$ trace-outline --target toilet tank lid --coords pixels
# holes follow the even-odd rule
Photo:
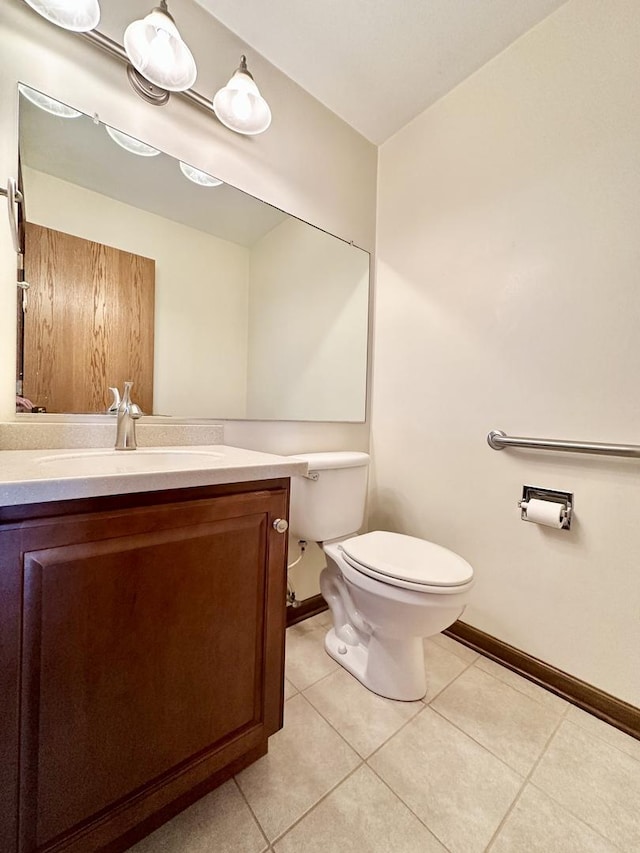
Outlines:
[[[368,466],[370,458],[368,453],[353,451],[331,451],[327,452],[321,452],[297,454],[291,457],[308,463],[310,471]]]

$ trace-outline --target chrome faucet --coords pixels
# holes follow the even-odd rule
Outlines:
[[[131,401],[131,390],[133,383],[132,381],[125,381],[123,395],[117,410],[117,431],[115,447],[116,450],[134,450],[137,448],[135,432],[135,421],[143,415],[139,406]]]

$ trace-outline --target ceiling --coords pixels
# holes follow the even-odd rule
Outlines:
[[[566,0],[321,0],[242,0],[195,0],[209,13],[369,140],[380,144],[563,4]]]

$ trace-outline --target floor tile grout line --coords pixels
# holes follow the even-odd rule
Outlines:
[[[417,718],[429,706],[424,703],[422,708],[419,708],[415,714],[407,720],[391,735],[387,738],[369,755],[365,758],[361,756],[359,752],[349,742],[308,698],[305,694],[305,692],[336,673],[344,669],[339,664],[335,664],[338,668],[325,675],[299,692],[299,693],[310,706],[338,735],[355,753],[360,760],[359,764],[354,770],[338,783],[310,808],[293,824],[282,834],[272,841],[274,844],[281,839],[308,814],[314,809],[354,773],[363,766],[367,766],[379,778],[380,778],[373,768],[368,763],[369,759],[375,755],[380,749],[401,731],[411,722]],[[432,835],[435,835],[432,831],[410,808],[399,795],[385,783],[386,787],[397,797]],[[470,661],[468,665],[459,675],[460,675],[472,665]],[[367,690],[367,688],[361,685],[363,690]]]
[[[484,744],[479,741],[472,735],[457,724],[449,719],[436,708],[428,706],[438,717],[456,729],[460,733],[472,741],[490,755],[501,763],[505,767],[521,779],[526,778],[522,773],[514,768],[502,758],[496,754]],[[557,722],[561,722],[560,718]]]
[[[436,694],[430,698],[429,702],[424,702],[424,698],[416,701],[422,701],[426,706],[438,696],[458,678],[471,667],[474,666],[477,661],[481,656],[479,653],[473,661],[470,661],[464,657],[455,653],[444,646],[434,643],[438,648],[447,652],[466,664],[465,668],[449,682],[442,687]],[[338,662],[334,662],[335,668],[320,677],[303,688],[299,688],[291,678],[285,674],[285,678],[289,681],[297,692],[303,694],[308,690],[327,678],[344,669]],[[316,632],[323,631],[323,640],[326,635],[325,627],[315,628],[302,635],[308,636]],[[428,640],[429,638],[424,638]],[[323,647],[324,650],[324,642]]]
[[[549,713],[553,713],[553,709],[544,705],[534,698],[523,692],[509,683],[504,681],[493,674],[477,668],[481,673],[491,679],[499,685],[507,688],[520,696],[522,696],[539,706],[544,707]],[[566,707],[561,710],[558,710],[557,715],[560,719],[564,717],[568,711],[568,707]],[[456,682],[469,668],[454,679]],[[454,682],[452,682],[443,689],[448,689]]]
[[[319,678],[314,682],[298,692],[305,700],[338,735],[360,758],[361,762],[354,770],[338,783],[310,808],[290,827],[281,835],[274,839],[274,844],[283,838],[286,834],[348,778],[364,765],[369,768],[420,822],[439,843],[443,843],[434,833],[431,829],[391,787],[382,778],[368,762],[391,740],[420,715],[427,708],[431,708],[441,718],[457,729],[460,733],[469,738],[481,748],[499,761],[507,768],[522,780],[519,790],[499,824],[485,849],[487,853],[495,842],[503,826],[519,801],[532,775],[547,751],[554,737],[568,713],[571,705],[567,702],[565,707],[558,713],[558,720],[539,755],[526,775],[524,776],[486,746],[434,708],[431,703],[468,671],[472,666],[497,682],[530,700],[540,707],[544,707],[551,712],[553,709],[535,697],[531,696],[510,683],[499,678],[495,675],[475,665],[484,658],[479,653],[473,661],[469,661],[444,646],[438,646],[468,664],[464,669],[430,698],[429,703],[422,700],[423,708],[418,710],[414,715],[404,722],[402,726],[380,744],[371,754],[364,758],[360,754],[310,700],[304,695],[306,691],[333,675],[341,669],[335,669]],[[554,802],[586,826],[596,832],[601,838],[617,847],[612,841],[577,815],[572,812],[552,797]],[[625,754],[624,751],[607,742],[604,738],[598,737],[599,740]],[[548,796],[546,791],[534,786]]]
[[[366,759],[365,763],[389,789],[415,816],[438,841],[446,847],[442,841],[426,823],[415,813],[411,807],[377,772],[374,767],[369,764],[369,760],[375,756],[383,747],[429,707],[440,718],[451,725],[463,735],[471,740],[484,751],[489,754],[522,780],[522,784],[507,813],[509,813],[518,799],[526,783],[526,778],[489,749],[485,745],[480,743],[467,732],[441,714],[436,709],[431,707],[431,702],[445,690],[456,682],[476,662],[470,662],[468,666],[446,685],[428,703],[424,703],[424,708],[411,718],[396,732],[392,735],[382,744]],[[545,745],[539,757],[534,764],[533,770],[546,750],[551,739],[564,718],[568,709],[564,709],[559,716],[557,724]],[[489,843],[493,843],[493,835]]]
[[[473,665],[482,672],[487,675],[492,675],[495,679],[508,686],[535,702],[548,709],[552,708],[552,705],[546,703],[536,698],[536,696],[530,694],[506,680],[499,678],[491,672],[482,668],[477,665],[480,660],[487,660],[492,662],[506,671],[511,673],[524,681],[537,687],[545,693],[555,697],[560,702],[564,703],[566,706],[563,710],[563,714],[566,713],[570,705],[569,701],[558,696],[551,691],[541,685],[526,679],[513,671],[491,659],[480,655]]]
[[[528,775],[523,778],[521,774],[508,764],[501,758],[497,756],[483,744],[480,743],[467,732],[440,713],[436,709],[431,707],[431,703],[445,690],[451,686],[468,671],[471,667],[475,666],[476,661],[468,663],[466,667],[427,702],[423,703],[425,708],[431,708],[437,715],[455,728],[462,734],[469,738],[481,748],[499,761],[508,769],[522,779],[522,783],[514,800],[490,841],[489,846],[493,843],[497,833],[519,799],[527,783],[529,777],[545,753],[552,739],[568,712],[569,704],[559,713],[557,723],[545,744],[540,754],[534,763]],[[366,758],[365,763],[389,789],[415,816],[439,842],[444,843],[433,831],[413,810],[397,792],[381,777],[369,762],[383,747],[421,714],[422,710],[405,722],[403,726],[381,744]],[[494,676],[491,676],[496,681],[501,681]]]
[[[533,774],[547,752],[549,747],[565,718],[568,709],[565,709],[563,713],[559,718],[553,730],[547,739],[538,757],[534,762],[528,773],[525,777],[518,792],[494,833],[485,849],[485,853],[489,853],[491,847],[495,842],[504,825],[519,801],[525,789],[530,782]]]
[[[425,638],[446,651],[448,651],[460,659],[465,660],[465,662],[469,662],[469,658],[468,655],[460,654],[456,651],[452,650],[456,647],[460,646],[466,649],[470,649],[470,647],[465,646],[452,638],[448,638],[454,646],[448,643],[441,643],[432,638],[435,636],[446,636],[439,632],[438,634]],[[470,650],[477,656],[470,663],[473,664],[478,658],[482,657],[481,653]]]
[[[332,670],[324,675],[319,679],[312,684],[309,685],[299,692],[304,694],[307,691],[319,685],[322,681],[326,680],[334,675],[338,672],[342,671],[343,667],[337,664],[336,663],[337,669]]]
[[[366,761],[386,743],[421,713],[426,705],[418,710],[414,715],[407,720],[391,735],[368,756],[362,756],[340,731],[334,726],[310,700],[305,694],[305,692],[318,684],[323,680],[328,678],[338,672],[343,671],[348,672],[342,667],[336,663],[337,668],[310,685],[299,693],[316,713],[318,713],[321,717],[357,755],[362,761]],[[368,689],[367,688],[351,675],[360,685],[364,691]]]
[[[597,828],[564,804],[558,801],[554,795],[532,780],[533,773],[543,759],[560,728],[562,723],[566,722],[571,724],[573,721],[566,719],[571,705],[569,705],[553,734],[549,739],[542,753],[532,769],[525,783],[530,785],[550,799],[557,805],[612,846],[621,851],[625,850],[610,838],[605,835]],[[607,746],[613,746],[602,739]]]
[[[281,833],[270,842],[271,847],[279,842],[288,834],[304,819],[341,786],[346,781],[365,765],[364,760],[361,760],[358,765],[351,770],[348,774],[341,779],[307,809],[289,826]]]
[[[427,706],[423,704],[423,707],[417,710],[416,714],[404,721],[401,726],[381,743],[367,756],[363,760],[367,763],[372,758],[385,746],[411,723],[417,719],[422,714],[423,714]]]
[[[379,774],[377,770],[366,762],[365,763],[366,766],[388,789],[407,809],[427,830],[434,839],[449,853],[451,853],[450,849],[434,831],[414,810],[403,798],[398,792],[394,790],[388,782]]]
[[[522,772],[513,767],[504,759],[464,729],[457,723],[448,718],[447,716],[431,704],[438,697],[434,697],[427,705],[441,718],[456,728],[460,732],[468,737],[500,761],[507,767],[521,777],[524,776]],[[489,673],[484,673],[503,686],[510,688],[513,691],[535,703],[534,700],[494,676]],[[447,689],[453,685],[467,670],[461,673],[441,691],[438,695],[439,696]],[[558,715],[558,724],[563,721],[569,709],[565,708]],[[538,763],[539,759],[547,748],[549,741],[546,741],[541,754],[534,762],[534,766]],[[556,732],[558,726],[555,726],[554,733]]]
[[[422,713],[427,706],[422,703],[422,707],[419,707],[414,715],[403,721],[399,727],[375,748],[372,752],[364,757],[331,722],[311,701],[304,693],[301,694],[311,706],[331,727],[350,747],[365,762],[406,726],[420,714]],[[362,683],[358,682],[364,691],[370,692]],[[421,700],[414,700],[417,702],[421,702]],[[384,699],[387,697],[380,697],[379,698]],[[377,693],[372,695],[379,696]],[[396,700],[388,700],[391,701],[398,701]]]
[[[564,708],[558,711],[558,718],[557,723],[545,744],[540,754],[525,777],[523,777],[521,773],[513,768],[499,756],[495,755],[491,750],[442,714],[435,708],[431,708],[440,718],[452,725],[462,734],[469,738],[481,748],[486,751],[519,777],[523,779],[521,786],[517,794],[495,832],[485,850],[489,851],[490,846],[494,844],[498,834],[508,817],[514,809],[529,781],[531,776],[544,756],[550,744],[562,723],[565,719],[572,705],[567,702]],[[482,669],[476,666],[479,660],[483,660],[483,656],[479,654],[473,661],[467,661],[464,657],[457,655],[452,651],[449,652],[468,665],[449,682],[445,685],[427,702],[423,702],[424,708],[432,707],[431,703],[468,671],[472,667],[474,667],[497,682],[530,700],[540,707],[544,707],[551,712],[553,709],[538,699],[529,695],[515,686],[499,678],[492,673]],[[380,778],[374,769],[368,763],[383,747],[421,714],[424,709],[421,709],[405,722],[400,728],[381,743],[370,755],[363,759],[363,763],[370,769]],[[357,753],[360,758],[363,758],[323,714],[311,702],[305,695],[306,700],[337,734]],[[611,840],[583,820],[568,809],[566,809],[567,812],[594,831],[602,838],[608,842],[614,844]],[[433,831],[421,820],[404,800],[388,785],[389,789],[415,816],[426,828],[433,835]],[[302,696],[303,694],[321,681],[335,674],[339,669],[328,673],[299,692]],[[605,739],[598,736],[599,740],[623,753],[624,751],[607,742]],[[562,804],[557,802],[555,798],[551,797],[555,803],[562,808],[566,808]],[[450,651],[443,646],[438,646],[443,650]],[[579,726],[578,722],[573,724]],[[542,792],[548,796],[547,792]]]
[[[479,651],[476,658],[471,665],[479,669],[486,674],[493,675],[491,672],[482,669],[477,665],[481,661],[488,661],[493,663],[497,666],[506,671],[511,673],[526,682],[538,688],[548,694],[556,698],[566,705],[561,715],[566,716],[573,707],[583,711],[591,717],[595,716],[569,700],[555,693],[538,682],[529,680],[519,673],[506,667],[498,661],[488,657]],[[532,695],[522,690],[516,685],[498,678],[494,675],[493,677],[515,690],[548,709],[552,707],[537,699],[535,695]],[[621,752],[626,752],[615,744],[603,737],[590,730],[585,726],[583,726],[576,720],[568,720],[601,740],[617,749]],[[625,734],[633,740],[639,740],[621,730],[617,729],[605,720],[600,720],[603,724],[624,734]],[[440,645],[437,641],[433,641],[442,649],[450,650],[448,645]],[[640,758],[630,755],[630,757],[640,762]],[[471,647],[464,646],[466,649]],[[462,656],[456,655],[462,659]],[[456,654],[453,650],[451,653]],[[443,690],[448,686],[446,685]],[[629,755],[628,751],[626,754]]]
[[[334,668],[329,672],[322,675],[314,681],[302,688],[298,687],[292,679],[285,673],[285,677],[299,693],[303,693],[310,688],[316,685],[321,681],[338,671],[345,668],[338,663],[334,661]],[[459,675],[460,675],[474,665],[481,656],[479,652],[473,661],[470,661],[464,657],[452,651],[447,647],[434,643],[439,649],[447,652],[467,664],[465,668]],[[322,641],[323,641],[328,629],[324,625],[309,631],[299,634],[299,636],[310,636],[315,633],[322,633]],[[438,693],[442,692],[448,685],[447,683]],[[325,653],[324,642],[322,642],[322,647]],[[289,626],[294,629],[297,626]],[[432,638],[424,638],[428,640]]]
[[[363,758],[363,761],[367,762],[397,735],[412,722],[416,720],[424,711],[427,706],[420,707],[414,715],[403,722],[397,730],[390,735],[373,750],[370,754]]]
[[[445,720],[488,752],[493,756],[499,760],[519,776],[523,776],[521,772],[516,770],[503,759],[496,755],[487,747],[455,723],[450,720],[443,714],[436,709],[432,707],[432,703],[446,690],[449,688],[475,665],[478,659],[483,657],[480,654],[476,660],[467,662],[467,666],[456,675],[452,680],[448,682],[435,694],[427,702],[420,700],[425,708],[431,707],[438,716]],[[312,707],[351,748],[357,751],[324,715],[308,698],[305,694],[310,689],[331,676],[345,668],[337,664],[338,668],[323,676],[302,690],[298,691]],[[420,709],[417,713],[407,720],[403,724],[400,728],[386,739],[369,755],[363,758],[366,762],[383,747],[421,713],[423,709]],[[484,670],[479,670],[498,683],[529,699],[539,705],[543,704],[524,693],[516,688]],[[568,712],[570,705],[568,704],[558,715],[561,722]],[[542,751],[546,750],[548,742]],[[460,656],[456,656],[461,660],[464,659]],[[368,689],[362,685],[364,690]],[[444,649],[444,646],[439,647]],[[361,758],[360,753],[357,753]]]
[[[330,677],[343,670],[347,672],[344,668],[337,664],[337,669],[327,674],[303,690],[299,691],[299,695],[302,695],[311,706],[331,727],[358,755],[363,761],[367,762],[371,758],[393,738],[401,732],[407,725],[418,717],[426,708],[430,707],[431,702],[435,700],[441,693],[449,687],[459,678],[473,666],[475,662],[465,661],[468,665],[462,670],[450,681],[445,684],[427,703],[422,700],[416,700],[422,702],[423,707],[418,710],[413,716],[408,719],[393,733],[381,743],[367,756],[362,756],[322,713],[308,698],[305,694],[307,690],[309,690],[314,687],[322,681]],[[368,689],[359,682],[362,687],[364,691]],[[481,743],[479,745],[486,749]],[[357,681],[354,676],[350,676]],[[443,715],[438,714],[445,719]],[[458,656],[461,661],[463,659]]]
[[[582,725],[579,721],[572,719],[568,719],[569,710],[573,707],[579,707],[570,704],[565,717],[567,722],[579,728],[583,731],[599,740],[599,741],[625,755],[640,764],[640,756],[636,757],[620,747],[616,744],[593,731],[587,726]],[[625,735],[635,742],[637,739],[620,730],[615,728],[605,721],[592,715],[585,711],[584,713],[588,714],[619,733]]]
[[[332,668],[329,672],[325,673],[309,684],[302,688],[298,687],[286,671],[286,644],[285,646],[285,677],[294,687],[299,693],[301,693],[313,686],[335,671],[339,664],[331,659],[333,664]],[[297,636],[311,637],[315,633],[322,633],[321,641],[322,649],[328,657],[330,657],[326,652],[324,645],[324,641],[327,631],[326,627],[319,627],[303,633],[299,633]],[[295,625],[286,630],[288,631],[296,627]]]
[[[298,687],[292,679],[286,673],[286,649],[285,652],[285,677],[294,687],[300,694],[321,681],[333,673],[341,666],[336,662],[327,654],[323,644],[323,649],[334,665],[329,671],[322,674],[316,679],[302,688]]]
[[[349,748],[361,761],[365,760],[349,741],[338,730],[313,704],[301,691],[300,695],[314,712],[318,714],[321,718],[341,739]]]
[[[550,799],[557,805],[581,823],[585,825],[601,838],[603,838],[608,844],[625,853],[625,848],[621,848],[617,842],[602,833],[602,831],[576,812],[570,807],[558,800],[555,795],[534,781],[530,781],[530,784]],[[573,721],[563,718],[554,733],[554,738],[557,733],[561,724],[565,722],[571,725],[576,725]],[[550,740],[535,767],[541,762],[549,747],[551,742]],[[603,740],[602,742],[607,746],[616,749],[615,747]],[[616,751],[622,752],[620,749]]]
[[[452,685],[474,665],[474,662],[469,662],[467,666],[462,670],[452,679],[445,684],[426,702],[423,697],[422,701],[425,707],[429,707],[433,701]],[[428,683],[428,672],[427,674],[427,685]]]
[[[336,670],[333,669],[329,672],[324,674],[314,681],[308,684],[303,688],[298,688],[290,678],[288,680],[292,683],[296,690],[296,692],[301,694],[305,691],[317,684],[329,675],[333,674]]]
[[[291,695],[295,695],[295,693],[302,692],[292,683],[290,679],[285,676],[285,682],[289,682],[290,688],[295,692]],[[285,690],[286,688],[286,684],[285,685]]]
[[[520,694],[551,711],[551,706],[543,702],[506,680],[501,679],[492,673],[479,667],[478,662],[484,660],[492,660],[477,652],[473,661],[453,651],[449,645],[441,645],[430,637],[424,639],[430,640],[440,649],[448,652],[468,665],[451,681],[446,684],[426,702],[422,699],[425,705],[429,705],[433,701],[462,675],[473,667]],[[323,675],[315,681],[303,688],[298,688],[290,678],[288,679],[299,693],[303,693],[339,670],[335,669]],[[305,637],[316,632],[324,631],[324,626],[306,632]],[[567,704],[562,713],[564,714],[571,705],[567,700],[562,700]],[[535,685],[550,695],[555,695],[540,685]],[[502,666],[496,662],[496,666]],[[506,667],[501,667],[508,671]],[[336,663],[337,667],[341,666]]]
[[[557,698],[561,702],[563,702],[565,707],[559,713],[561,717],[597,738],[604,743],[627,755],[640,763],[640,759],[626,751],[616,744],[584,725],[579,720],[573,719],[568,719],[568,715],[574,707],[584,711],[590,718],[594,717],[602,722],[602,724],[622,734],[627,734],[612,726],[606,720],[602,720],[594,715],[576,705],[535,682],[528,682],[538,687],[546,693]],[[540,701],[536,697],[520,689],[515,685],[501,679],[486,670],[480,670],[487,675],[491,675],[498,681],[515,690],[545,708],[552,711],[552,706]],[[480,655],[479,660],[492,660]],[[625,735],[635,741],[636,739],[629,735]],[[510,672],[513,672],[506,667],[501,667]],[[473,665],[480,669],[477,665],[477,660]],[[444,689],[450,685],[446,685]],[[518,673],[513,674],[518,675]],[[523,676],[518,677],[523,678]]]
[[[259,830],[263,837],[268,847],[269,852],[271,849],[271,844],[264,830],[253,809],[243,791],[236,777],[234,775],[233,780],[242,798],[246,804],[250,812],[250,813],[257,825]]]
[[[549,799],[556,805],[568,813],[572,817],[590,830],[609,845],[622,853],[629,853],[629,848],[620,847],[619,844],[603,834],[603,832],[576,813],[569,807],[557,800],[555,796],[532,780],[527,783]]]
[[[309,706],[340,738],[348,747],[358,759],[358,764],[345,776],[334,785],[318,800],[314,803],[288,828],[270,842],[260,822],[250,806],[248,806],[268,844],[272,844],[276,843],[321,802],[347,779],[361,767],[365,764],[365,760],[353,747],[317,709],[313,705],[307,698],[301,690],[297,695],[301,697]],[[236,782],[241,791],[240,785]],[[296,697],[290,697],[291,700]],[[244,796],[245,801],[249,804]]]

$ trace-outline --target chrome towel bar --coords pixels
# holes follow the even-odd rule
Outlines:
[[[490,447],[495,450],[502,450],[507,447],[570,452],[611,456],[635,458],[640,458],[640,445],[613,444],[594,442],[567,441],[552,439],[541,439],[526,437],[507,436],[502,430],[492,430],[487,437],[487,441]]]

